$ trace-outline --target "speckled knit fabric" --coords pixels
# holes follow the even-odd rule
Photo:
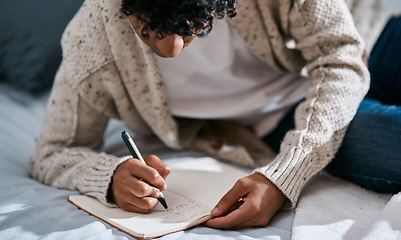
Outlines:
[[[345,0],[348,6],[354,19],[355,24],[360,34],[364,40],[366,44],[367,52],[369,53],[373,46],[376,40],[379,36],[386,23],[391,15],[398,15],[397,11],[389,9],[383,8],[381,5],[381,0]]]
[[[296,109],[296,129],[287,133],[281,145],[281,151],[277,156],[248,130],[230,123],[201,122],[196,120],[179,120],[171,116],[168,110],[162,80],[155,55],[131,30],[128,19],[119,12],[119,0],[87,0],[65,31],[62,41],[64,59],[57,75],[40,135],[29,163],[30,172],[35,179],[55,187],[73,189],[97,198],[106,204],[113,205],[105,199],[112,174],[122,159],[97,151],[102,144],[103,135],[109,118],[120,118],[132,132],[143,134],[154,133],[168,146],[174,148],[189,147],[204,150],[221,158],[256,167],[255,171],[267,176],[288,198],[294,207],[301,190],[308,179],[325,167],[335,154],[340,145],[345,132],[369,86],[369,74],[361,59],[365,46],[356,30],[351,16],[344,1],[338,0],[284,0],[276,1],[254,0],[238,0],[238,15],[229,22],[257,57],[267,64],[278,70],[298,73],[305,67],[311,80],[304,100]],[[209,143],[215,139],[224,140],[220,147]],[[287,47],[286,42],[295,41],[295,49]],[[202,134],[195,134],[199,128],[203,128]]]

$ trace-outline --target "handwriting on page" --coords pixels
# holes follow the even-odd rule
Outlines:
[[[194,221],[202,217],[210,214],[210,208],[202,205],[193,201],[180,196],[171,192],[166,191],[164,194],[169,207],[168,210],[163,209],[163,207],[159,206],[160,204],[149,214],[141,214],[134,217],[116,220],[121,223],[127,224],[131,226],[146,228],[150,226],[156,226],[153,224],[176,224],[189,223]]]
[[[157,210],[153,213],[157,213],[158,215],[164,223],[174,223],[191,222],[199,218],[200,217],[207,215],[210,213],[210,209],[197,203],[187,199],[181,199],[178,203],[177,205],[172,205],[171,209],[167,210]]]

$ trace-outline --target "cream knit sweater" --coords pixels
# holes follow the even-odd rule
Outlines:
[[[386,23],[392,15],[399,15],[400,13],[395,10],[389,9],[382,7],[381,0],[346,0],[347,5],[351,11],[355,24],[360,34],[364,40],[366,44],[367,52],[369,53],[384,27]]]
[[[155,55],[131,30],[128,21],[119,11],[119,0],[86,0],[74,19],[69,24],[62,38],[63,61],[57,74],[40,135],[28,166],[33,177],[46,184],[61,188],[74,189],[97,198],[106,204],[113,205],[106,198],[108,188],[113,172],[120,162],[120,158],[104,153],[99,153],[108,119],[113,118],[121,119],[131,131],[140,134],[154,133],[169,147],[178,149],[186,147],[204,150],[221,158],[256,167],[255,171],[261,173],[274,183],[288,198],[294,207],[303,186],[311,177],[324,168],[334,156],[341,143],[345,132],[369,86],[369,74],[361,59],[365,46],[355,27],[344,0],[280,0],[276,1],[254,0],[238,0],[238,15],[229,22],[243,38],[254,54],[264,62],[276,69],[298,73],[305,67],[311,80],[304,100],[297,108],[295,118],[297,128],[287,133],[282,143],[280,152],[277,156],[248,130],[230,123],[173,118],[168,111],[162,80]],[[209,143],[215,139],[223,140],[225,144],[218,146]],[[291,40],[296,42],[295,50],[285,45]]]

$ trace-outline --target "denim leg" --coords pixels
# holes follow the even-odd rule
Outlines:
[[[380,101],[366,98],[361,104],[354,119],[351,122],[341,146],[335,157],[331,162],[324,170],[333,175],[352,182],[365,188],[379,192],[387,192],[396,193],[401,191],[401,107],[393,105],[384,105]],[[263,138],[263,141],[273,148],[274,151],[279,152],[280,144],[286,132],[294,128],[294,107],[283,119],[275,130]]]
[[[389,192],[396,193],[401,191],[401,17],[390,19],[370,54],[368,61],[371,78],[371,87],[367,97],[361,104],[346,133],[343,143],[335,157],[325,170],[332,174],[355,183],[363,187],[380,192]],[[273,132],[264,137],[263,141],[270,145],[275,151],[279,151],[280,144],[286,132],[294,128],[294,108],[284,118]]]
[[[401,191],[401,17],[394,17],[389,20],[371,52],[368,61],[368,65],[371,76],[371,86],[366,99],[362,102],[354,119],[350,124],[342,145],[332,162],[327,166],[325,170],[330,173],[353,182],[363,187],[380,192],[391,192],[395,193]]]
[[[396,193],[401,191],[401,107],[385,105],[376,100],[369,99],[365,99],[361,104],[355,117],[351,123],[341,146],[335,158],[325,169],[329,173],[355,183],[365,188],[380,192],[387,192]]]
[[[367,97],[376,99],[385,104],[392,104],[401,106],[401,16],[399,17],[394,17],[389,20],[380,36],[374,46],[368,58],[368,67],[371,74],[371,87]]]

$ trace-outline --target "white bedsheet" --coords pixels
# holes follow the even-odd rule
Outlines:
[[[379,194],[362,188],[349,182],[343,180],[329,175],[325,173],[321,173],[314,177],[304,189],[300,198],[296,211],[293,228],[293,240],[319,240],[323,239],[328,240],[391,240],[401,240],[401,193],[395,195],[389,194]]]
[[[29,177],[27,167],[28,159],[34,145],[34,140],[39,131],[48,97],[48,93],[37,96],[33,96],[19,91],[3,83],[0,83],[0,239],[132,239],[131,237],[120,231],[78,209],[67,201],[69,195],[78,193],[73,191],[57,189],[39,183]],[[212,229],[201,226],[162,237],[161,239],[214,239],[218,240],[237,239],[277,239],[287,240],[291,238],[291,230],[294,211],[281,211],[266,228],[251,228],[238,231],[228,231]],[[105,151],[119,152],[121,144],[120,133],[124,126],[116,121],[111,121],[106,134]],[[157,142],[140,147],[144,155],[146,152],[159,153],[166,158],[171,158],[167,161],[174,161],[174,157],[189,156],[187,152],[171,152],[161,148],[160,143]]]

